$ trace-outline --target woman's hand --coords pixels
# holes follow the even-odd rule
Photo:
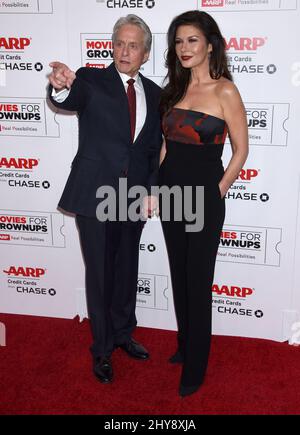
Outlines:
[[[221,183],[223,182],[221,181],[218,186],[219,186],[220,195],[222,199],[224,198],[229,188],[230,187],[225,186],[225,183]]]
[[[144,197],[143,201],[142,212],[143,217],[146,219],[155,215],[158,216],[159,214],[159,204],[158,199],[157,197],[152,195],[153,196],[148,196]]]

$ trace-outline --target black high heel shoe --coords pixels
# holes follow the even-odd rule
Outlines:
[[[182,398],[183,397],[190,395],[194,393],[200,388],[201,384],[193,386],[185,386],[181,384],[180,383],[179,390],[179,394]]]
[[[184,361],[183,362],[183,357],[181,353],[177,350],[174,355],[171,356],[168,361],[173,364],[179,363],[183,363]]]

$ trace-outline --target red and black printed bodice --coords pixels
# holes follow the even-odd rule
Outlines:
[[[228,131],[225,120],[205,113],[187,109],[173,108],[170,112],[165,115],[163,119],[163,130],[166,142],[167,153],[161,167],[161,180],[166,184],[185,184],[205,184],[216,183],[222,178],[224,171],[221,159],[224,144]]]
[[[183,142],[185,143],[202,145],[207,144],[218,144],[223,145],[227,134],[227,127],[225,121],[222,119],[205,113],[186,109],[174,108],[164,117],[163,124],[163,128],[165,137],[168,141]]]

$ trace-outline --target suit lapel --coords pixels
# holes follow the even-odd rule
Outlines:
[[[146,116],[144,124],[139,134],[133,144],[134,145],[140,140],[145,131],[145,130],[150,123],[151,119],[154,109],[154,103],[153,103],[149,84],[148,83],[144,78],[142,74],[140,74],[145,94],[146,106]]]
[[[130,120],[128,101],[124,86],[119,74],[116,69],[113,62],[105,71],[106,72],[107,90],[115,104],[113,104],[113,114],[116,124],[116,128],[119,128],[127,143],[132,143],[131,139]],[[141,73],[140,75],[145,93],[146,107],[146,116],[144,124],[139,134],[133,144],[134,147],[141,139],[148,125],[151,125],[151,120],[156,110],[151,91],[150,86]]]

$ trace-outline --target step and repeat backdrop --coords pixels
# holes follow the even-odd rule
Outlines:
[[[57,112],[46,99],[47,76],[50,71],[49,62],[60,59],[75,70],[81,66],[105,69],[112,61],[111,33],[114,21],[130,12],[139,15],[148,23],[153,33],[153,45],[149,61],[142,68],[143,74],[161,85],[166,72],[164,62],[167,28],[174,16],[191,8],[206,11],[216,19],[225,38],[230,69],[244,101],[248,117],[250,150],[249,157],[237,180],[231,187],[226,198],[227,213],[219,248],[213,288],[213,330],[215,334],[255,337],[298,343],[300,300],[300,256],[299,197],[300,149],[299,134],[300,94],[300,1],[293,0],[31,0],[15,1],[0,1],[0,286],[0,312],[68,318],[87,317],[84,282],[84,267],[74,218],[60,212],[57,205],[77,149],[78,133],[76,114]],[[157,328],[176,329],[168,262],[159,219],[155,218],[146,224],[140,243],[140,263],[137,287],[137,312],[139,325]],[[229,141],[225,147],[223,159],[225,167],[232,153]],[[124,279],[119,276],[120,287]]]

